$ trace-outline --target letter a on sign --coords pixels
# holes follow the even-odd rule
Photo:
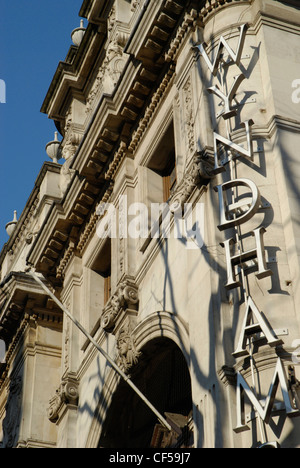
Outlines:
[[[258,333],[262,332],[267,341],[268,345],[272,347],[275,347],[283,344],[282,340],[278,339],[270,328],[262,315],[259,311],[251,296],[248,299],[245,317],[237,349],[232,355],[236,358],[244,357],[250,355],[246,349],[249,338],[254,335]]]

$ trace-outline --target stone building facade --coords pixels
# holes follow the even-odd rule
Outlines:
[[[300,171],[297,164],[300,141],[300,98],[300,12],[298,1],[262,0],[84,0],[79,15],[87,21],[64,61],[59,64],[42,107],[62,135],[61,145],[55,144],[53,161],[44,163],[23,212],[1,253],[0,316],[0,337],[6,344],[6,357],[0,368],[1,447],[97,448],[146,447],[248,448],[300,446],[300,354]],[[170,423],[171,431],[164,426],[36,280],[31,272],[40,275],[46,286]]]

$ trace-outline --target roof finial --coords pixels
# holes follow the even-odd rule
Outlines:
[[[73,30],[71,34],[71,37],[73,42],[75,46],[79,47],[85,34],[86,28],[84,28],[84,21],[82,18],[80,22],[80,27]]]
[[[58,139],[58,132],[55,132],[54,135],[54,140],[50,142],[47,144],[45,149],[50,159],[52,159],[54,163],[58,163],[58,159],[59,161],[61,158],[61,154],[60,147],[61,143]]]
[[[8,235],[11,236],[13,233],[15,229],[17,222],[18,222],[17,217],[17,212],[15,209],[14,213],[14,217],[12,221],[8,223],[7,223],[5,228]]]

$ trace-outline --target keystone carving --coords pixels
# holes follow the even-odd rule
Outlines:
[[[112,295],[106,306],[104,307],[101,319],[101,327],[106,331],[111,333],[114,328],[118,318],[122,311],[129,309],[133,310],[137,310],[139,301],[138,296],[138,288],[134,282],[128,279],[124,280],[126,281],[121,282],[117,288],[116,292]]]
[[[128,373],[132,367],[138,363],[138,359],[141,353],[137,351],[134,337],[130,329],[129,324],[123,326],[117,336],[117,345],[116,343],[118,353],[117,362],[124,372]]]

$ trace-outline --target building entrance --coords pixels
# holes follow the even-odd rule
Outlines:
[[[156,418],[143,402],[124,382],[120,382],[108,410],[99,444],[99,447],[110,448],[142,448],[153,447],[190,446],[192,436],[189,423],[192,415],[192,406],[191,383],[189,371],[186,361],[181,351],[173,341],[163,338],[150,341],[143,349],[139,363],[132,373],[132,380],[158,410],[167,417],[174,430],[171,434],[159,425]]]

